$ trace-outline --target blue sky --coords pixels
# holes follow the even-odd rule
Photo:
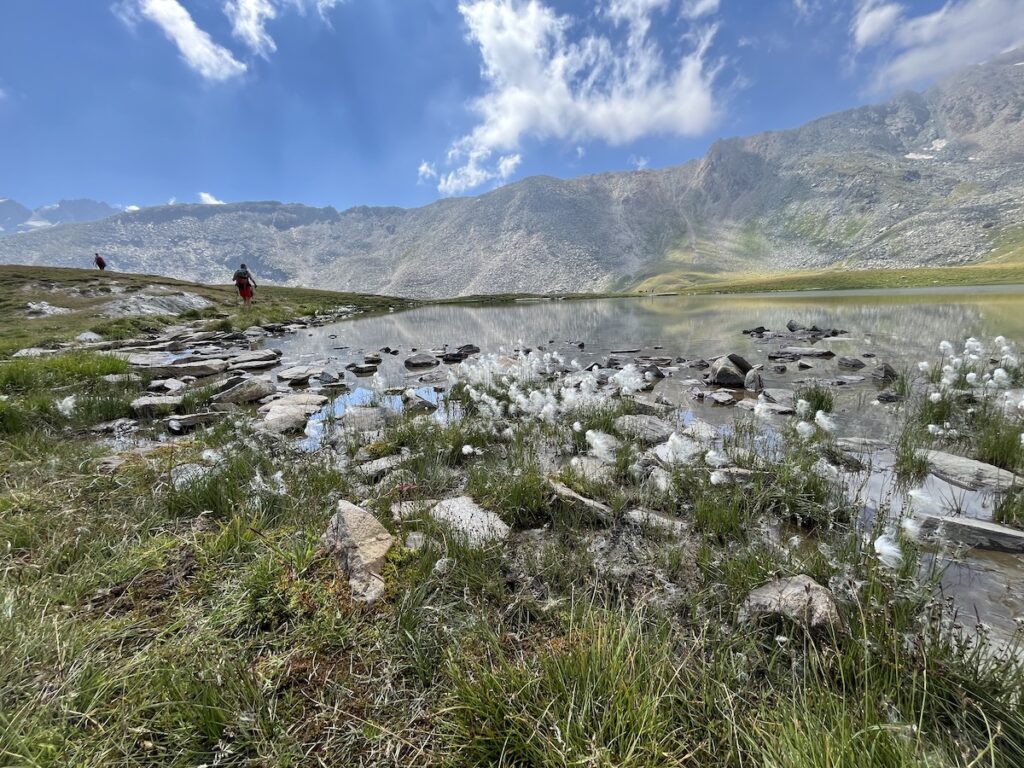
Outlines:
[[[790,127],[833,111],[883,99],[895,91],[924,86],[944,73],[1024,43],[1024,0],[599,0],[144,0],[3,0],[0,4],[0,194],[33,207],[63,198],[90,197],[121,206],[272,199],[318,205],[419,205],[452,194],[476,194],[534,173],[560,176],[676,164],[701,155],[716,138]]]

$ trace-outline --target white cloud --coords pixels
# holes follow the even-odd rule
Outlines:
[[[902,16],[880,46],[873,81],[874,90],[882,91],[910,87],[971,64],[978,63],[1004,51],[1024,44],[1024,0],[951,0],[935,12],[914,17]]]
[[[237,60],[229,50],[215,43],[207,32],[199,28],[187,10],[176,0],[135,0],[134,4],[126,2],[114,7],[115,14],[129,24],[134,23],[140,16],[158,25],[164,33],[177,47],[184,61],[204,78],[214,81],[223,81],[243,74],[247,69],[245,64]]]
[[[697,135],[713,127],[720,113],[711,88],[718,69],[706,62],[715,27],[706,27],[687,35],[690,51],[670,61],[647,35],[654,12],[667,10],[676,0],[613,0],[594,16],[628,27],[625,39],[593,32],[573,37],[574,30],[584,26],[579,19],[559,14],[539,0],[464,0],[459,7],[469,29],[468,39],[480,48],[485,93],[471,105],[479,120],[473,130],[452,143],[447,154],[448,164],[457,166],[439,177],[438,189],[445,194],[458,194],[492,180],[506,179],[521,161],[520,149],[524,138],[576,141],[600,140],[618,146],[651,135]]]
[[[140,210],[140,206],[136,205],[126,205],[123,210],[126,212],[135,212]]]
[[[851,29],[855,49],[858,51],[868,46],[877,45],[887,39],[894,31],[905,9],[897,3],[887,3],[880,0],[864,0],[860,5],[854,18]]]
[[[266,22],[276,18],[277,12],[274,3],[269,0],[227,0],[223,9],[232,23],[233,35],[244,43],[256,54],[266,58],[276,50],[276,44],[265,29]]]
[[[512,176],[521,163],[522,159],[521,155],[517,153],[511,155],[507,155],[500,158],[498,164],[498,174],[500,179],[505,180]]]
[[[581,159],[585,156],[586,152],[585,147],[577,145],[575,149],[577,159]]]
[[[224,201],[218,199],[208,192],[199,192],[198,195],[201,203],[207,205],[225,205]]]
[[[418,168],[418,180],[420,184],[430,180],[438,177],[435,165],[425,160],[423,160]]]
[[[682,15],[687,18],[694,19],[713,14],[719,10],[720,0],[684,0],[682,11]]]
[[[8,93],[7,92],[4,88],[0,87],[0,100],[6,99],[8,97]]]
[[[631,155],[628,160],[629,164],[637,170],[643,170],[649,165],[649,158],[645,156],[639,156]]]
[[[798,14],[801,18],[806,18],[812,15],[818,8],[818,4],[817,0],[793,0],[793,4]]]

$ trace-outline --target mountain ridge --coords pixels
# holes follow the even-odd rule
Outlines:
[[[447,297],[467,294],[581,292],[630,287],[680,287],[729,274],[762,270],[960,265],[1024,254],[1024,59],[1021,49],[951,75],[923,92],[904,92],[883,103],[844,110],[795,128],[717,140],[703,157],[667,168],[593,174],[567,179],[536,175],[474,197],[446,198],[418,208],[356,206],[342,210],[268,201],[219,205],[162,205],[0,238],[0,261],[62,265],[78,264],[97,249],[119,270],[164,272],[176,277],[224,282],[239,261],[246,261],[265,281],[394,295]]]

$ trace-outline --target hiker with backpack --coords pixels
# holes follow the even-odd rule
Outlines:
[[[99,253],[94,253],[94,262],[96,266],[101,272],[106,270],[106,262],[103,257],[100,256]]]
[[[249,307],[251,304],[256,284],[246,264],[242,263],[239,269],[234,272],[233,280],[243,301],[245,307]]]

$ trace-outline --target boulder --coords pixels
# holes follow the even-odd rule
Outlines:
[[[103,337],[96,333],[91,331],[88,331],[81,333],[75,337],[75,341],[82,343],[98,343],[103,341]]]
[[[433,367],[439,365],[440,361],[433,355],[425,353],[417,353],[406,359],[404,363],[405,367],[409,369],[420,369]]]
[[[859,358],[854,357],[842,356],[837,361],[837,366],[841,369],[854,370],[858,370],[866,366],[865,365],[864,361]]]
[[[930,471],[939,478],[951,484],[968,490],[997,492],[1006,490],[1013,486],[1024,487],[1024,477],[1020,477],[1009,471],[975,460],[935,450],[919,449],[916,454],[928,463]]]
[[[940,516],[918,513],[914,517],[920,523],[919,534],[926,538],[939,538],[972,548],[1019,553],[1024,552],[1024,531],[1006,526],[990,521],[958,516]]]
[[[733,363],[740,372],[744,375],[754,368],[746,359],[739,355],[734,353],[727,354],[729,360]]]
[[[376,365],[365,363],[359,364],[351,364],[345,367],[358,377],[366,377],[371,376],[376,373],[378,369]]]
[[[263,426],[272,432],[283,433],[302,430],[310,416],[320,410],[328,401],[326,397],[313,393],[303,393],[290,395],[274,400],[259,409],[259,413],[263,415]]]
[[[719,435],[718,429],[712,425],[700,419],[694,417],[681,432],[682,436],[695,440],[702,443],[710,443],[718,439]]]
[[[745,376],[731,359],[725,355],[715,360],[712,364],[709,371],[707,381],[712,384],[729,387],[743,387]]]
[[[246,403],[260,400],[276,392],[276,386],[266,378],[249,378],[215,395],[212,400],[219,403]]]
[[[889,363],[884,363],[872,371],[872,378],[884,384],[890,384],[898,380],[899,374]]]
[[[508,536],[510,529],[499,516],[478,506],[471,497],[463,496],[445,500],[437,504],[429,513],[432,518],[447,525],[454,531],[462,535],[471,546],[482,546],[495,541],[503,540]]]
[[[229,370],[258,370],[275,366],[279,363],[280,352],[268,349],[266,350],[256,350],[244,352],[229,359]]]
[[[636,439],[643,443],[653,445],[667,441],[674,430],[673,425],[655,416],[643,415],[626,415],[616,418],[613,423],[615,430],[624,436]]]
[[[759,371],[751,369],[746,374],[744,380],[744,389],[753,392],[761,392],[764,388],[764,384],[762,376]]]
[[[348,576],[351,595],[354,600],[368,604],[374,603],[383,593],[385,585],[382,573],[386,557],[394,542],[394,538],[371,513],[347,501],[338,501],[337,511],[331,519],[320,541],[321,545],[328,554],[336,558],[340,568]]]
[[[844,626],[832,593],[808,576],[800,575],[774,581],[757,588],[747,595],[739,611],[739,623],[755,622],[765,618],[772,619],[784,618],[814,631],[841,630]]]

